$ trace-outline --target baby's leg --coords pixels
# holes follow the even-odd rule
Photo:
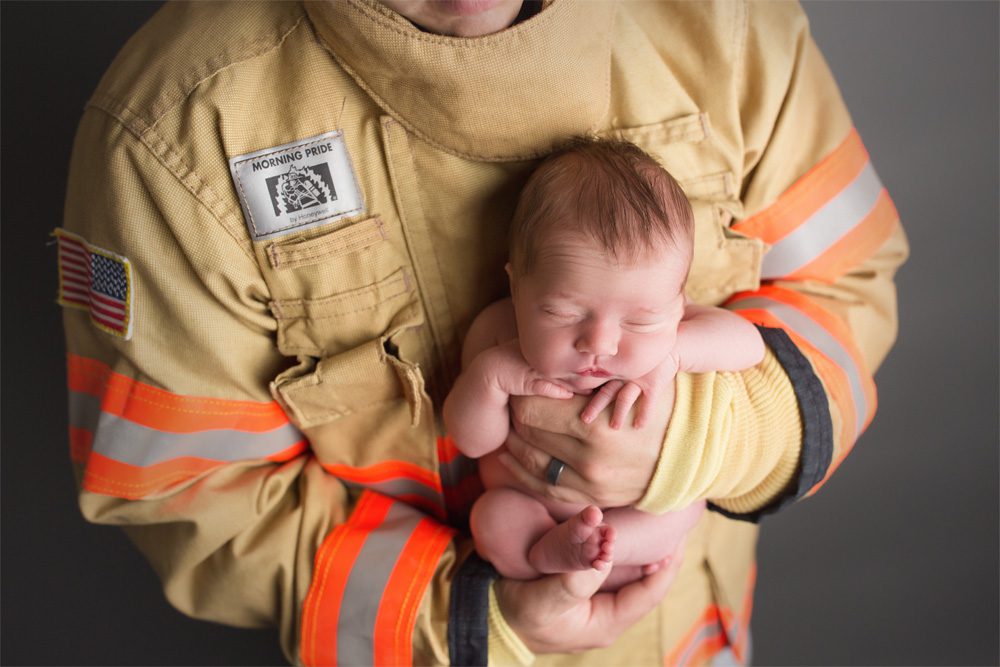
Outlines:
[[[492,563],[503,576],[518,579],[533,579],[540,573],[528,562],[528,554],[532,545],[557,525],[543,505],[535,498],[509,488],[497,488],[486,491],[474,504],[470,516],[470,526],[479,555]]]
[[[705,508],[705,502],[697,502],[684,509],[659,515],[650,514],[628,507],[610,509],[605,511],[605,521],[615,529],[617,539],[615,545],[615,566],[636,565],[640,566],[658,562],[668,556],[673,555],[683,539],[700,518]]]
[[[614,528],[618,537],[615,544],[615,566],[601,587],[600,591],[614,591],[651,573],[650,567],[660,568],[667,565],[663,559],[680,557],[678,550],[684,538],[700,518],[705,508],[705,502],[698,502],[680,511],[657,515],[650,514],[631,508],[613,508],[605,512],[606,521]]]
[[[589,569],[598,561],[605,565],[610,556],[612,531],[601,522],[601,512],[594,506],[558,525],[543,504],[533,497],[511,489],[501,488],[488,490],[473,506],[470,522],[478,554],[491,562],[503,576],[518,579],[531,579],[547,573]]]

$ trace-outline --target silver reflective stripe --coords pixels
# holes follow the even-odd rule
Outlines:
[[[860,371],[849,353],[826,329],[797,309],[777,301],[761,297],[754,297],[733,302],[731,306],[736,309],[763,309],[773,314],[788,325],[792,331],[800,335],[845,371],[856,410],[855,438],[860,434],[867,417],[867,408]]]
[[[884,187],[869,161],[858,176],[838,194],[793,231],[775,244],[763,258],[761,274],[764,279],[774,279],[790,275],[819,257],[841,238],[861,223],[874,207]]]
[[[84,429],[92,432],[96,431],[101,410],[101,399],[92,395],[71,391],[69,391],[69,425],[75,428]]]
[[[712,657],[709,663],[711,667],[741,667],[745,664],[739,660],[738,660],[731,647],[727,646]]]
[[[723,630],[718,623],[708,623],[703,626],[691,640],[679,660],[678,665],[689,665],[692,652],[706,641],[719,635],[723,634]]]
[[[339,665],[374,665],[374,633],[381,597],[403,549],[423,515],[403,503],[394,502],[388,511],[382,524],[368,535],[355,561],[344,589],[337,628],[337,661]]]
[[[289,423],[265,432],[251,432],[232,429],[215,429],[189,433],[175,433],[156,430],[100,410],[100,400],[83,393],[71,391],[69,397],[71,426],[89,429],[94,433],[93,450],[118,462],[144,467],[181,457],[195,457],[226,462],[265,457],[282,451],[303,440],[301,433]]]
[[[441,494],[424,484],[405,478],[390,479],[382,482],[360,483],[340,478],[345,485],[354,488],[368,489],[390,497],[397,498],[407,495],[415,495],[428,499],[439,507],[444,508],[444,500]]]

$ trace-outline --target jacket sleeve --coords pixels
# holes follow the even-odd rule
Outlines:
[[[279,626],[284,652],[294,663],[399,664],[446,664],[450,581],[470,550],[469,541],[455,542],[452,530],[411,506],[375,492],[351,490],[318,463],[304,437],[268,393],[269,382],[289,364],[276,350],[266,286],[239,225],[224,221],[220,201],[205,182],[156,142],[154,132],[137,133],[93,106],[86,111],[74,147],[64,227],[56,231],[60,256],[60,295],[67,339],[71,451],[79,487],[79,504],[87,521],[122,526],[156,571],[169,601],[187,615],[242,627]]]
[[[725,305],[758,325],[769,349],[763,363],[744,372],[678,376],[676,402],[660,462],[641,507],[664,512],[704,497],[725,514],[751,520],[817,490],[842,461],[873,417],[877,403],[873,374],[894,341],[897,324],[893,275],[907,255],[907,244],[892,202],[874,170],[824,60],[809,33],[806,17],[795,3],[750,3],[744,48],[739,60],[743,75],[739,90],[743,151],[742,210],[730,232],[763,242],[760,288],[731,296]]]

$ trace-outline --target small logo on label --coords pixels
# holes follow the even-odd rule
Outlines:
[[[364,204],[341,130],[231,158],[230,168],[250,233],[255,241],[306,229],[364,211]]]
[[[337,200],[336,192],[326,163],[320,163],[309,167],[297,168],[293,164],[286,173],[279,176],[267,178],[265,181],[276,217]]]

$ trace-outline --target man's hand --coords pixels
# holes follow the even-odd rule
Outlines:
[[[584,396],[558,401],[537,397],[511,397],[510,404],[514,428],[506,439],[507,452],[500,454],[500,460],[531,491],[557,501],[612,507],[633,505],[644,495],[656,465],[673,406],[675,388],[672,382],[662,387],[660,398],[651,407],[647,422],[642,427],[614,431],[604,415],[588,424],[578,417],[590,399]],[[555,487],[544,482],[546,468],[554,456],[566,464]]]
[[[674,580],[682,559],[683,544],[673,556],[651,574],[612,593],[595,593],[611,571],[586,570],[546,576],[532,581],[500,579],[495,583],[495,594],[504,617],[510,627],[533,653],[573,653],[610,645],[626,630],[659,604]]]

